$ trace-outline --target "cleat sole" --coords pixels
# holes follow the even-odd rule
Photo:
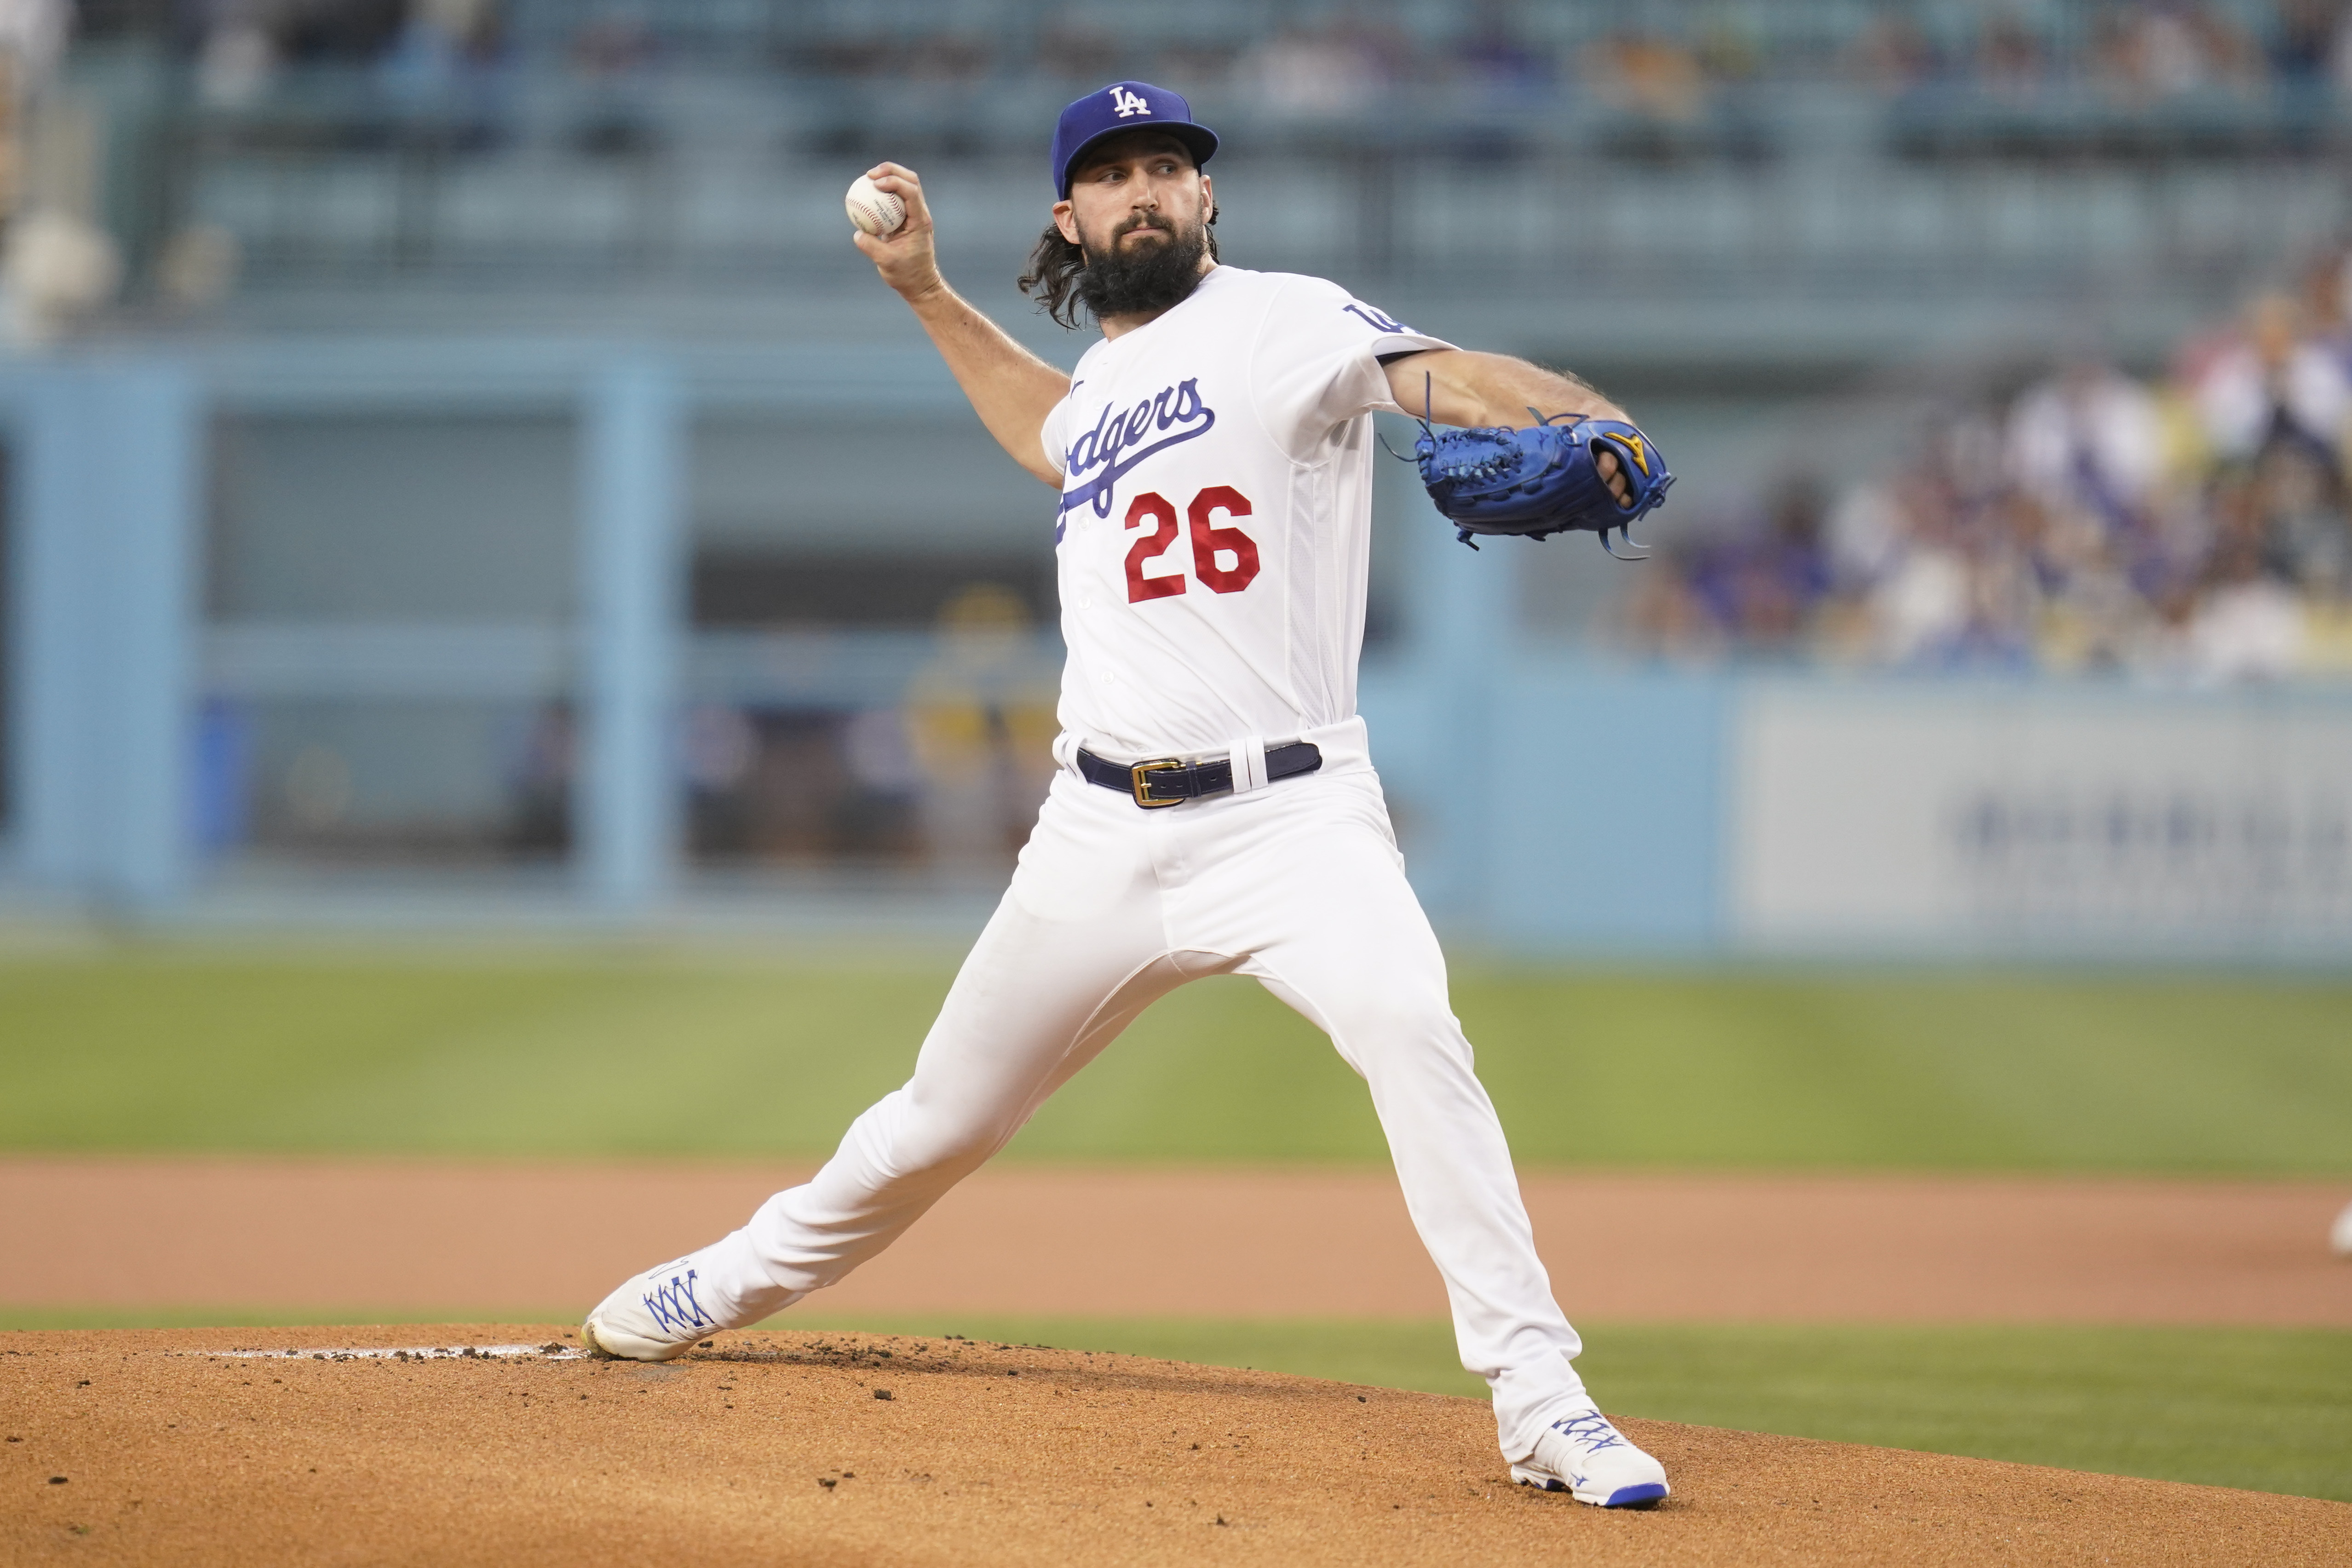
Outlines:
[[[682,1357],[697,1347],[697,1340],[666,1343],[641,1340],[632,1334],[625,1344],[608,1343],[598,1337],[595,1323],[592,1320],[583,1323],[581,1333],[583,1346],[594,1359],[624,1359],[645,1363],[664,1363]]]
[[[1517,1484],[1549,1492],[1568,1492],[1579,1501],[1596,1507],[1643,1510],[1654,1508],[1670,1494],[1670,1487],[1662,1483],[1641,1483],[1620,1488],[1607,1494],[1577,1490],[1561,1479],[1516,1464],[1510,1472]]]

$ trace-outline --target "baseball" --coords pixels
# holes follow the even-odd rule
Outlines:
[[[879,190],[868,176],[860,175],[849,188],[845,200],[845,209],[852,223],[861,232],[874,235],[888,235],[898,229],[906,220],[906,204],[899,195]]]

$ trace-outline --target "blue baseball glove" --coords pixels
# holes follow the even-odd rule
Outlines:
[[[1539,539],[1561,531],[1594,530],[1608,553],[1617,557],[1609,537],[1613,529],[1631,544],[1630,525],[1661,504],[1673,477],[1657,449],[1637,427],[1627,422],[1571,415],[1548,417],[1528,410],[1541,423],[1527,428],[1478,427],[1436,431],[1425,417],[1412,453],[1422,478],[1437,509],[1456,526],[1459,540],[1475,549],[1475,535],[1517,535]],[[1600,475],[1596,460],[1601,452],[1612,454],[1629,486],[1630,500],[1621,505]]]

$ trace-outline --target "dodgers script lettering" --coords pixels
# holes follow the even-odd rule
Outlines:
[[[1107,405],[1093,428],[1072,444],[1066,457],[1066,486],[1058,510],[1065,514],[1090,503],[1097,516],[1108,517],[1113,507],[1113,490],[1118,481],[1146,458],[1166,448],[1207,434],[1215,423],[1215,413],[1202,402],[1195,380],[1185,380],[1124,411]]]

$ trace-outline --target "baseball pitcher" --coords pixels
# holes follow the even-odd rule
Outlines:
[[[1408,411],[1427,422],[1417,455],[1440,508],[1470,534],[1617,528],[1655,504],[1667,478],[1654,445],[1583,382],[1421,334],[1326,280],[1222,266],[1214,241],[1213,135],[1174,92],[1129,80],[1066,109],[1053,141],[1053,214],[1021,286],[1066,327],[1091,315],[1102,334],[1068,375],[1026,351],[942,280],[919,178],[893,162],[873,169],[856,243],[915,312],[990,431],[1013,459],[1059,493],[1055,527],[1066,665],[1059,693],[1056,777],[1002,902],[954,983],[908,1082],[859,1116],[813,1181],[771,1197],[734,1234],[626,1281],[587,1316],[583,1339],[601,1354],[663,1361],[717,1330],[753,1323],[835,1282],[889,1245],[1160,995],[1201,975],[1248,974],[1317,1025],[1370,1086],[1414,1225],[1445,1281],[1463,1363],[1491,1385],[1502,1448],[1516,1479],[1605,1507],[1650,1506],[1669,1493],[1664,1469],[1601,1416],[1571,1364],[1581,1349],[1539,1262],[1502,1131],[1450,1005],[1444,956],[1404,875],[1355,699],[1367,585],[1375,410]]]

